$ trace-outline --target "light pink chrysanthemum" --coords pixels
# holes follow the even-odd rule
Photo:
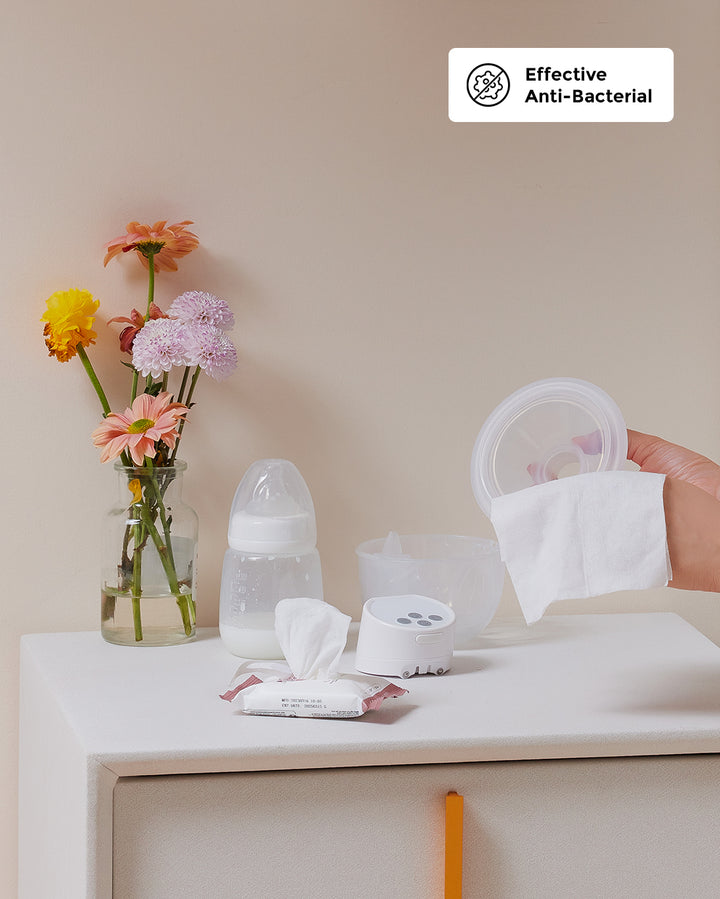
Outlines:
[[[135,465],[142,465],[146,456],[152,458],[157,454],[156,441],[162,441],[170,449],[174,448],[178,435],[177,427],[180,420],[190,410],[182,404],[171,402],[171,393],[164,392],[155,397],[142,393],[124,413],[110,413],[91,435],[95,446],[102,448],[101,459],[103,463],[118,457],[123,451],[128,450]]]
[[[170,371],[172,367],[188,364],[185,347],[186,341],[186,327],[179,319],[159,318],[154,320],[149,320],[136,335],[133,343],[132,352],[133,367],[145,377],[150,374],[157,378],[161,373]]]
[[[225,301],[210,293],[201,291],[187,291],[175,299],[168,310],[169,316],[189,324],[207,324],[226,332],[234,327],[234,315]]]
[[[237,365],[237,353],[235,347],[229,337],[217,328],[206,325],[187,326],[185,338],[185,344],[187,356],[187,364],[191,366],[198,366],[214,379],[220,381],[230,375]]]

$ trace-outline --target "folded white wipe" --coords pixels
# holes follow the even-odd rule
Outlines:
[[[665,586],[671,576],[663,501],[664,475],[632,471],[605,471],[567,477],[504,495],[492,500],[491,519],[497,535],[501,556],[507,566],[523,613],[528,624],[538,621],[552,602],[564,599],[580,599],[623,590]]]

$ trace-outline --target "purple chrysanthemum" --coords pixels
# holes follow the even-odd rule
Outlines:
[[[179,320],[162,318],[146,322],[135,338],[133,345],[133,367],[145,377],[150,374],[157,378],[162,372],[168,372],[173,366],[187,365],[186,340],[187,342],[186,326]]]
[[[234,325],[234,315],[225,301],[210,293],[201,291],[187,291],[174,300],[168,311],[170,317],[184,322],[188,324],[209,325],[224,331],[232,329]]]
[[[229,337],[218,328],[204,324],[187,326],[185,341],[187,364],[191,366],[198,366],[214,379],[220,381],[230,375],[237,365],[237,353],[235,347]]]

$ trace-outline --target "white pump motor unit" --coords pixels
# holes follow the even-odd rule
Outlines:
[[[453,654],[455,614],[449,606],[437,600],[424,596],[410,594],[370,598],[364,603],[358,637],[355,667],[363,673],[386,676],[400,676],[406,678],[415,674],[441,674],[450,668]]]

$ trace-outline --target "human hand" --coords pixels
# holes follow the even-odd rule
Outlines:
[[[673,578],[668,584],[676,588],[720,592],[720,466],[703,456],[683,447],[637,431],[628,430],[628,459],[639,465],[641,470],[665,475],[664,502],[669,552]]]

